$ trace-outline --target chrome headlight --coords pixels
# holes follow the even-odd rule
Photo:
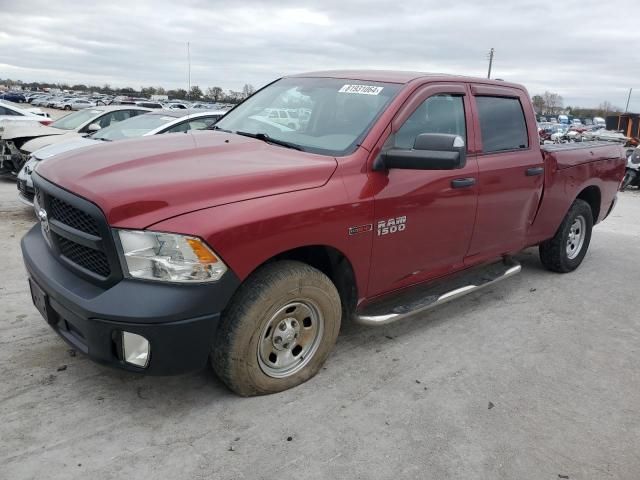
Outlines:
[[[122,246],[123,264],[131,277],[159,281],[194,283],[218,281],[227,270],[227,266],[222,261],[209,247],[204,241],[195,237],[159,232],[132,230],[115,230]]]

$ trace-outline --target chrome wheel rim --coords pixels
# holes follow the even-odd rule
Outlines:
[[[567,257],[572,260],[580,254],[583,246],[586,234],[586,221],[582,215],[576,217],[571,225],[567,239],[566,248]]]
[[[288,303],[273,314],[262,330],[258,345],[258,362],[263,372],[267,375],[274,378],[284,378],[295,374],[307,365],[318,349],[322,338],[324,327],[324,320],[319,308],[314,302],[308,299],[298,299]]]

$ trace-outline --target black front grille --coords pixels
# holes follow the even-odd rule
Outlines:
[[[47,181],[34,172],[35,203],[40,211],[39,215],[45,237],[49,237],[52,253],[80,276],[93,283],[103,286],[113,285],[122,278],[118,255],[113,237],[105,216],[98,206]]]
[[[65,224],[83,232],[88,233],[95,236],[99,236],[99,229],[96,220],[86,213],[74,207],[61,199],[54,197],[50,197],[49,208],[49,216]]]
[[[108,277],[111,271],[107,257],[104,252],[92,249],[69,240],[54,233],[55,238],[61,254],[74,263],[88,270],[104,277]]]

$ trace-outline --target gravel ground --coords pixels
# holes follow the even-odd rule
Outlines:
[[[235,397],[208,370],[181,377],[141,377],[96,365],[81,355],[71,355],[68,346],[51,331],[31,304],[18,241],[34,221],[31,211],[17,202],[14,183],[0,180],[0,300],[0,479],[113,479],[132,478],[251,479],[293,478],[300,479],[354,478],[363,479],[637,479],[640,471],[640,320],[637,296],[640,268],[640,193],[623,193],[610,219],[595,229],[589,254],[579,271],[564,276],[543,271],[534,249],[519,256],[524,268],[521,275],[413,320],[377,329],[349,325],[344,328],[335,351],[322,372],[312,381],[283,394],[247,399]]]

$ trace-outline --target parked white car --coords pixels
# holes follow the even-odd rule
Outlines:
[[[29,108],[25,109],[18,107],[13,104],[6,102],[0,100],[0,128],[4,128],[7,123],[11,123],[18,122],[21,126],[27,123],[47,125],[52,123],[48,113],[43,112],[37,108]]]
[[[69,100],[63,101],[56,105],[56,107],[65,110],[79,110],[96,106],[96,103],[90,101],[86,99],[73,98]]]
[[[97,146],[105,142],[115,141],[159,134],[185,132],[204,129],[214,125],[227,111],[158,110],[157,110],[122,121],[105,128],[87,137],[77,138],[45,147],[32,153],[30,157],[18,174],[18,180],[19,200],[28,205],[33,205],[34,190],[31,175],[38,163],[60,154],[85,147]]]
[[[85,109],[70,114],[55,121],[48,126],[37,124],[22,126],[8,124],[0,134],[0,176],[9,176],[15,178],[31,153],[48,145],[88,135],[108,126],[113,123],[151,111],[149,109],[132,105],[122,105],[118,106],[103,106]]]

